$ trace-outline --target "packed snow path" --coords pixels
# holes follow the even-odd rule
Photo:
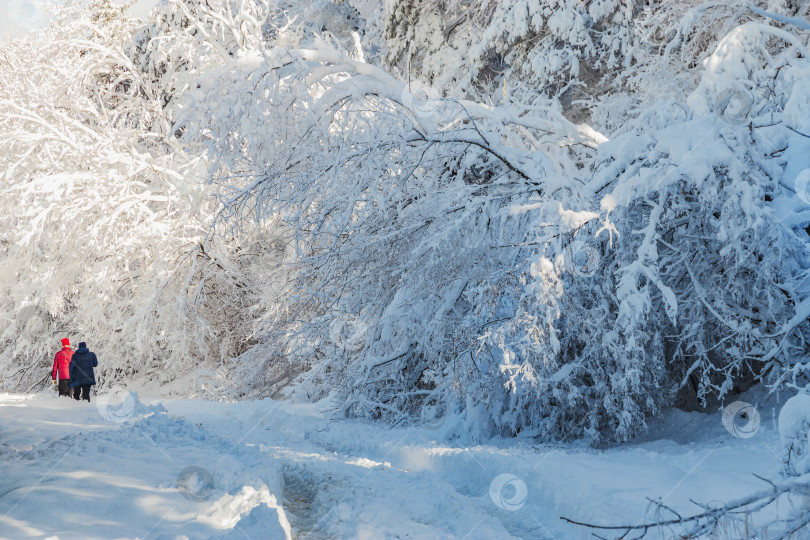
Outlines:
[[[763,487],[753,474],[774,478],[780,464],[771,411],[762,410],[762,424],[753,438],[734,437],[724,430],[718,415],[676,413],[665,426],[669,437],[604,451],[531,446],[530,440],[506,440],[501,444],[469,445],[437,443],[446,428],[392,428],[363,422],[335,421],[317,406],[270,401],[220,403],[195,400],[140,401],[135,394],[102,395],[89,404],[43,394],[31,396],[1,394],[0,399],[0,538],[162,538],[318,539],[323,538],[499,538],[564,539],[589,537],[589,531],[565,525],[560,515],[591,522],[640,522],[649,508],[645,497],[663,498],[668,505],[688,513],[696,508],[688,500],[725,501]]]

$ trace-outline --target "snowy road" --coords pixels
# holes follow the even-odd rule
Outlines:
[[[305,538],[504,538],[561,539],[589,537],[588,531],[564,525],[559,516],[599,522],[640,522],[647,508],[645,497],[663,497],[667,504],[687,513],[696,508],[688,500],[724,501],[763,487],[752,473],[773,477],[779,466],[776,438],[764,409],[761,427],[754,437],[744,439],[726,434],[717,416],[677,413],[666,426],[678,436],[600,452],[566,447],[531,447],[529,441],[509,440],[500,445],[441,444],[434,441],[452,421],[438,429],[386,427],[362,422],[333,421],[316,406],[271,401],[218,403],[194,400],[138,401],[134,394],[102,397],[90,405],[48,395],[27,396],[0,394],[0,538],[235,538],[246,539]]]

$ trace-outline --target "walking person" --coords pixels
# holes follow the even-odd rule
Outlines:
[[[73,352],[68,338],[61,339],[62,349],[56,353],[54,360],[52,371],[52,380],[54,385],[56,385],[58,375],[58,392],[60,396],[70,397],[70,390],[69,386],[70,380],[69,366]]]
[[[90,387],[96,384],[93,368],[97,367],[98,363],[96,355],[88,349],[85,342],[80,342],[79,347],[73,354],[69,364],[70,386],[73,390],[73,396],[75,400],[83,399],[89,402]]]

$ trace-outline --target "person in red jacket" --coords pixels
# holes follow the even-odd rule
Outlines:
[[[73,352],[70,346],[70,342],[68,338],[61,339],[62,348],[55,356],[52,371],[52,381],[55,386],[57,383],[57,373],[58,375],[58,386],[59,396],[71,397],[69,385],[70,379],[69,366]]]

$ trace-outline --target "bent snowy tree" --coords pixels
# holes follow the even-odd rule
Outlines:
[[[789,372],[801,384],[806,302],[802,276],[807,247],[799,227],[773,219],[773,203],[794,195],[778,179],[787,161],[776,151],[760,159],[761,146],[794,143],[788,124],[764,125],[765,116],[782,115],[805,52],[792,32],[757,24],[735,30],[719,48],[688,108],[675,103],[658,105],[630,124],[631,132],[610,142],[590,128],[566,121],[552,103],[483,105],[467,99],[448,97],[418,81],[404,82],[361,60],[362,50],[344,51],[299,29],[264,39],[226,40],[210,48],[221,51],[218,67],[194,79],[174,126],[183,141],[206,143],[217,162],[211,174],[227,217],[275,220],[278,245],[286,246],[285,263],[268,272],[258,337],[265,342],[242,359],[251,366],[266,361],[269,376],[258,383],[295,380],[287,394],[313,400],[338,390],[346,413],[402,421],[427,402],[467,409],[471,426],[490,432],[513,433],[526,430],[554,438],[572,436],[629,438],[643,428],[647,417],[674,402],[678,388],[687,388],[703,401],[764,378],[774,383]],[[723,91],[743,84],[742,79],[717,75],[741,60],[754,71],[745,71],[758,114],[737,122],[726,114]],[[191,28],[219,28],[229,17],[189,12]],[[215,44],[217,32],[204,30],[192,38]],[[240,35],[244,23],[220,35]],[[227,104],[220,98],[223,86],[230,90]],[[726,282],[709,296],[709,286]]]
[[[3,189],[27,201],[5,213],[0,255],[39,272],[31,286],[0,299],[18,325],[3,334],[4,349],[13,360],[16,384],[32,385],[43,337],[66,329],[145,341],[134,356],[114,367],[124,373],[160,379],[228,363],[218,382],[237,395],[284,395],[308,400],[335,395],[343,413],[406,422],[425,408],[463,411],[467,429],[480,435],[530,433],[547,438],[627,439],[644,430],[647,419],[680,400],[707,403],[758,381],[795,390],[807,386],[809,197],[794,188],[807,164],[806,29],[782,16],[752,11],[742,2],[702,5],[601,2],[529,3],[531,23],[512,27],[509,5],[446,1],[417,12],[410,1],[373,8],[384,37],[342,3],[280,7],[272,1],[162,3],[142,27],[123,25],[112,10],[57,22],[45,47],[19,42],[3,51],[7,58],[63,58],[63,65],[80,65],[83,79],[58,70],[17,73],[2,67],[2,117],[8,146]],[[93,261],[71,253],[60,276],[48,275],[46,262],[63,261],[63,213],[77,214]],[[104,310],[78,311],[78,297],[98,298]],[[39,190],[44,184],[65,187],[58,202]],[[469,48],[470,62],[449,63]],[[64,113],[64,92],[76,106]],[[580,122],[593,121],[609,138]],[[595,94],[578,95],[584,84]]]

